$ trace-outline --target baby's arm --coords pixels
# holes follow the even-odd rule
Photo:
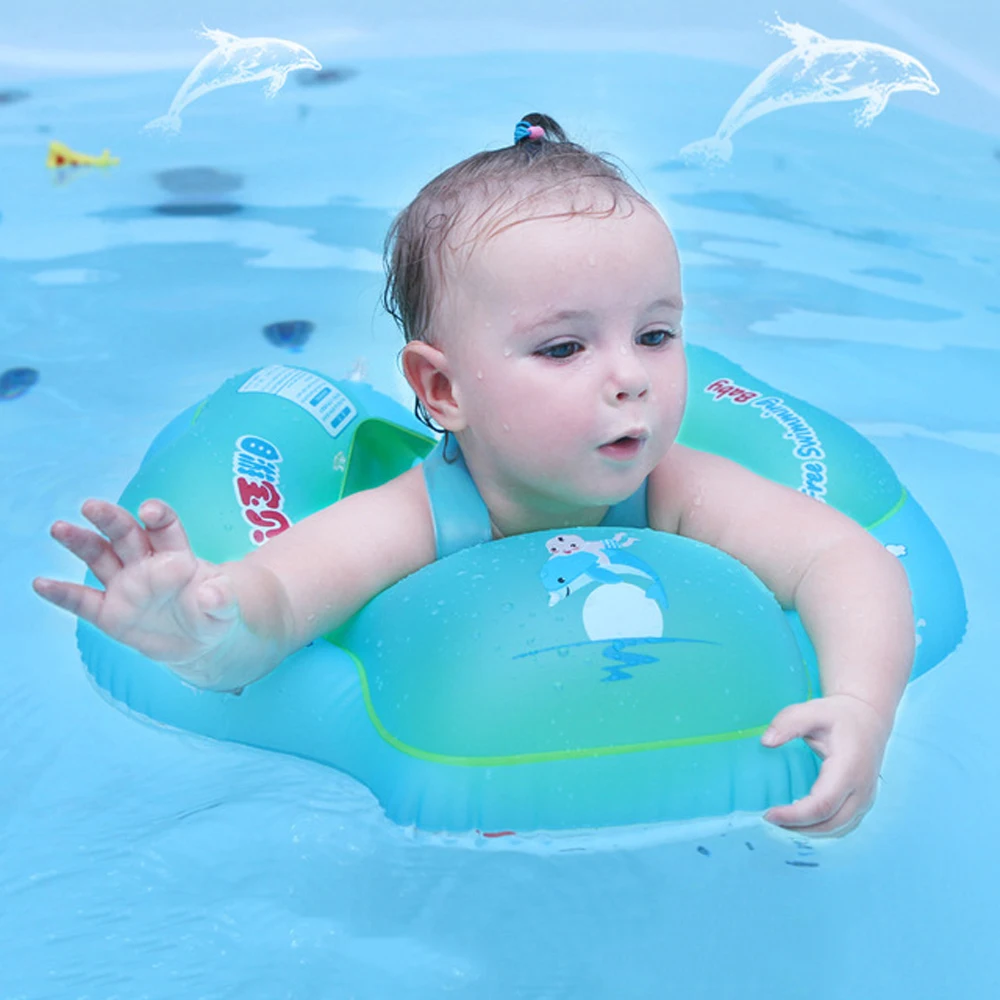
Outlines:
[[[873,802],[878,771],[898,703],[911,672],[914,648],[913,614],[907,577],[897,559],[852,519],[811,498],[759,476],[724,458],[675,445],[651,477],[651,523],[720,548],[747,565],[773,592],[783,607],[795,607],[816,649],[824,697],[787,708],[777,715],[761,741],[774,747],[800,736],[825,760],[811,794],[794,804],[769,810],[768,820],[813,834],[844,833],[856,826]]]
[[[306,518],[235,564],[256,570],[262,568],[279,581],[290,611],[287,640],[290,652],[335,629],[381,591],[435,559],[434,531],[421,467],[416,467],[380,487],[354,494]]]
[[[140,522],[115,504],[88,500],[82,512],[102,534],[59,521],[53,528],[52,535],[86,563],[104,586],[104,590],[39,577],[33,586],[42,597],[92,623],[116,639],[161,662],[195,686],[222,691],[238,689],[265,675],[292,652],[342,623],[374,595],[434,558],[433,526],[419,467],[376,489],[353,495],[312,515],[239,560],[217,565],[195,558],[176,514],[160,501],[146,501],[140,508]]]

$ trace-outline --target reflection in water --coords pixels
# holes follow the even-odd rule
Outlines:
[[[180,114],[191,103],[207,93],[222,87],[260,80],[268,81],[265,94],[272,98],[282,88],[289,73],[301,69],[321,70],[322,66],[308,49],[295,43],[275,38],[241,38],[223,31],[205,28],[200,34],[214,43],[216,47],[198,63],[180,87],[166,114],[147,123],[145,130],[159,129],[168,132],[179,132],[182,124]]]
[[[776,110],[803,104],[837,101],[865,101],[854,117],[858,126],[868,126],[884,109],[891,95],[896,91],[915,90],[937,95],[939,89],[922,63],[902,51],[869,42],[828,38],[797,23],[789,23],[779,17],[776,25],[769,26],[769,30],[783,35],[793,43],[793,49],[774,61],[747,87],[728,111],[714,136],[686,145],[680,155],[690,162],[722,163],[732,158],[732,135],[752,120]]]

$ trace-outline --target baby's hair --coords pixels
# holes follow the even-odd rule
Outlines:
[[[614,215],[622,201],[648,203],[626,179],[623,171],[606,156],[591,151],[568,139],[562,127],[552,118],[535,112],[525,115],[518,125],[513,145],[478,153],[445,170],[423,187],[414,200],[396,217],[387,235],[384,256],[387,278],[383,299],[384,306],[400,327],[406,341],[428,341],[434,306],[442,281],[444,252],[473,244],[485,234],[495,235],[518,222],[521,205],[557,189],[589,183],[600,185],[612,195],[611,207],[577,207],[540,217],[565,217],[584,214],[607,216]],[[415,405],[416,416],[429,427],[436,430],[419,399]],[[449,245],[448,238],[460,224],[466,239],[456,246]],[[540,138],[534,125],[545,132]]]

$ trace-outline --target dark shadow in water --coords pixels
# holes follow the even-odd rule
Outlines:
[[[38,382],[40,376],[37,370],[27,367],[10,368],[0,375],[0,400],[7,401],[15,399],[23,395]]]
[[[293,349],[300,349],[308,340],[315,328],[315,324],[307,320],[287,320],[272,323],[264,327],[263,332],[266,339],[275,346]]]
[[[158,184],[165,190],[174,195],[203,197],[210,196],[217,197],[242,188],[245,179],[242,175],[219,170],[209,167],[196,166],[166,170],[155,174]]]
[[[233,215],[243,211],[244,206],[238,203],[222,202],[170,202],[157,205],[152,207],[152,211],[160,215],[180,217],[213,217]]]
[[[316,71],[301,71],[295,74],[295,78],[301,86],[324,86],[342,83],[358,75],[358,71],[347,67],[333,67]]]
[[[0,90],[0,106],[8,105],[20,102],[30,98],[30,93],[22,90],[11,89],[9,90]]]
[[[155,206],[151,210],[160,215],[180,217],[217,217],[238,214],[245,207],[237,202],[227,200],[225,196],[244,187],[244,175],[220,170],[212,167],[196,166],[166,170],[155,174],[158,184],[176,198],[172,200]]]

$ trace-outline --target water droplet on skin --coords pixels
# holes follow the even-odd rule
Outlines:
[[[505,423],[502,425],[502,429],[506,432],[510,432],[510,428],[509,424]]]
[[[587,256],[587,263],[589,267],[597,267],[597,262],[596,257],[593,253]]]
[[[478,380],[482,380],[484,378],[484,374],[482,370],[478,370],[476,376]]]
[[[510,349],[509,347],[504,349],[503,354],[504,357],[510,357],[513,353],[511,347]]]

